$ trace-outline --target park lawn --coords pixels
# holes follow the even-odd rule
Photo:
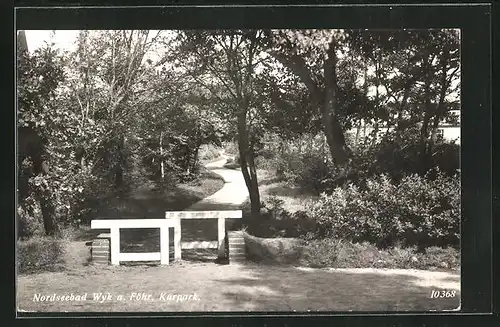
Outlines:
[[[460,306],[459,276],[450,273],[402,270],[338,269],[318,269],[283,266],[261,265],[250,263],[243,265],[220,265],[213,263],[191,263],[181,262],[165,266],[82,266],[62,272],[50,272],[29,276],[19,276],[17,284],[17,297],[18,309],[39,312],[113,312],[250,311],[405,311],[454,310]],[[35,294],[53,295],[87,294],[86,301],[68,301],[40,302],[34,301]],[[430,299],[431,290],[444,290],[455,292],[455,296],[441,299]],[[112,297],[104,301],[94,300],[93,293],[109,293]],[[177,300],[168,294],[192,295],[191,299]],[[118,300],[120,294],[124,299]]]

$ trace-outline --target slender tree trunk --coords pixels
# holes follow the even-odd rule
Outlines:
[[[52,202],[49,198],[51,194],[46,194],[46,196],[41,196],[39,199],[39,203],[40,203],[43,221],[45,233],[48,235],[54,235],[58,229],[55,219],[55,210],[54,206]]]
[[[379,93],[380,80],[379,75],[378,66],[378,62],[380,62],[380,52],[378,56],[379,59],[375,66],[376,68],[376,81],[377,85],[376,85],[375,106],[375,111],[376,111],[374,128],[373,135],[372,145],[376,144],[378,139],[379,125],[378,116],[380,108],[379,101],[380,98]]]
[[[246,126],[246,116],[247,110],[245,110],[246,105],[244,104],[238,116],[238,144],[240,159],[240,163],[241,169],[249,194],[251,205],[251,212],[254,217],[259,217],[261,208],[260,201],[260,196],[258,187],[257,176],[254,163],[253,156],[249,147],[248,134]]]
[[[424,86],[425,106],[424,115],[422,124],[420,132],[420,168],[419,170],[422,175],[426,173],[428,169],[429,158],[428,157],[428,145],[429,129],[429,125],[430,119],[432,115],[432,111],[430,95],[430,77],[427,75],[425,79]],[[425,66],[428,68],[428,65]]]
[[[164,181],[165,175],[164,166],[163,149],[163,133],[161,130],[160,135],[159,143],[160,145],[160,156],[161,180]]]
[[[366,142],[367,134],[367,125],[366,120],[363,120],[363,136],[364,142]]]
[[[377,143],[379,128],[379,122],[377,118],[375,118],[374,128],[373,130],[373,134],[372,145],[375,145]]]
[[[449,84],[447,80],[447,76],[449,53],[445,52],[441,60],[441,72],[440,81],[441,87],[437,107],[435,113],[431,130],[431,141],[429,147],[429,152],[432,152],[432,148],[436,141],[437,135],[437,131],[442,118],[445,112],[445,102],[446,92],[448,88]]]
[[[254,157],[251,153],[247,161],[248,163],[249,170],[251,179],[251,212],[257,217],[259,217],[261,208],[260,194],[258,186],[258,179],[255,164]]]
[[[199,150],[201,146],[201,144],[198,144],[195,149],[194,152],[192,163],[191,168],[192,166],[192,171],[196,171],[197,166],[198,162]]]
[[[115,165],[115,189],[119,189],[123,187],[124,181],[124,148],[125,148],[123,135],[121,135],[118,140],[117,145],[117,161]]]

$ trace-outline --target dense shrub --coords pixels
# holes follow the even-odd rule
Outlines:
[[[17,255],[18,273],[30,273],[46,271],[57,271],[63,268],[64,261],[63,257],[64,251],[64,241],[55,237],[41,236],[35,236],[27,240],[17,242]]]
[[[325,190],[328,181],[332,179],[333,166],[325,159],[324,154],[312,151],[306,153],[292,152],[288,152],[275,159],[275,166],[278,177],[286,181],[287,184],[301,187],[304,190],[319,193]]]
[[[237,142],[225,142],[223,145],[225,152],[228,155],[235,155],[239,154],[239,150]]]
[[[435,179],[431,180],[415,175],[405,176],[397,186],[385,175],[368,179],[362,188],[351,184],[344,188],[336,188],[330,195],[322,194],[319,201],[306,205],[305,214],[317,222],[315,237],[330,237],[349,240],[356,242],[367,241],[382,246],[388,246],[400,241],[405,245],[418,245],[422,247],[433,245],[441,246],[446,245],[459,247],[460,199],[460,185],[458,176],[448,177],[437,171]]]
[[[23,205],[18,205],[17,212],[17,219],[18,229],[19,237],[30,237],[36,234],[42,234],[44,230],[42,220],[41,209],[39,203],[32,194],[23,200]]]
[[[424,162],[422,161],[420,139],[419,140],[420,131],[416,128],[410,128],[398,133],[394,132],[387,135],[377,142],[363,142],[356,147],[352,159],[351,169],[356,179],[363,180],[372,176],[382,174],[386,174],[394,180],[398,181],[403,177],[412,174],[425,172],[434,167],[439,168],[441,172],[448,176],[453,176],[460,167],[460,145],[450,141],[438,140],[432,146],[432,155],[428,158],[427,167],[423,167]]]
[[[44,234],[42,215],[40,205],[40,199],[48,200],[54,207],[55,220],[58,227],[56,231],[71,225],[78,225],[87,220],[92,214],[92,210],[101,199],[106,197],[110,193],[112,185],[95,173],[89,168],[82,169],[68,173],[56,166],[46,175],[38,175],[29,177],[27,183],[30,194],[24,199],[20,198],[17,209],[18,217],[18,237],[29,237],[35,234]]]
[[[443,248],[434,246],[426,248],[424,254],[420,257],[422,266],[429,267],[429,266],[445,268],[452,268],[456,269],[460,267],[460,253],[458,250],[451,247]]]
[[[437,145],[432,156],[432,165],[438,168],[443,172],[448,175],[452,175],[456,173],[460,168],[460,145],[452,142],[444,142],[444,143]]]

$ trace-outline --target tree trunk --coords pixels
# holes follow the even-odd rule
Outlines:
[[[35,176],[40,175],[44,175],[49,173],[49,167],[44,157],[45,155],[45,149],[42,138],[32,128],[19,128],[18,133],[19,163],[20,165],[26,157],[30,157],[33,164],[33,172]],[[50,189],[46,189],[42,192],[37,192],[35,195],[40,204],[44,226],[44,230],[47,235],[53,235],[58,229],[57,222],[55,216],[55,209],[52,203],[52,195]],[[18,200],[22,201],[24,197],[29,195],[26,189],[19,193],[22,197]]]
[[[434,116],[431,131],[431,140],[428,151],[432,153],[432,148],[436,141],[437,135],[437,131],[442,118],[444,115],[446,107],[445,104],[446,91],[447,91],[449,84],[447,80],[447,76],[448,64],[449,53],[445,52],[441,60],[441,72],[440,81],[441,87],[438,102]]]
[[[44,196],[40,196],[39,201],[41,208],[42,216],[43,220],[44,228],[46,235],[54,235],[57,230],[58,230],[57,225],[55,219],[55,209],[53,204],[50,199],[50,193],[46,191]]]
[[[377,118],[375,118],[374,128],[372,132],[373,133],[372,146],[376,144],[377,142],[379,130],[379,122]]]
[[[375,121],[373,133],[372,146],[376,144],[378,139],[379,125],[378,117],[380,108],[379,101],[380,97],[379,96],[379,91],[380,81],[378,69],[378,65],[376,62],[376,76],[377,76],[376,80],[377,84],[376,86],[375,105],[375,110],[376,114],[375,117]],[[378,56],[380,63],[380,52]]]
[[[255,217],[259,217],[261,208],[260,194],[258,186],[258,180],[255,165],[253,151],[249,151],[251,152],[247,161],[250,173],[251,181],[250,197],[251,201],[251,212]]]
[[[164,181],[165,174],[164,169],[163,149],[163,132],[160,132],[160,137],[159,141],[160,147],[160,157],[161,175],[161,180]]]
[[[117,162],[115,165],[115,189],[119,189],[123,187],[124,181],[123,174],[124,176],[124,166],[123,168],[124,162],[124,139],[123,134],[121,137],[120,135],[117,145]]]
[[[323,126],[329,147],[332,159],[337,166],[342,167],[341,170],[346,172],[352,153],[345,141],[345,136],[337,116],[337,98],[338,90],[336,70],[337,59],[335,52],[335,46],[336,40],[332,37],[327,53],[327,57],[323,65],[325,84],[324,88],[320,88],[318,84],[313,80],[312,75],[303,58],[297,55],[289,55],[269,49],[268,53],[297,75],[308,89],[314,100],[321,109]]]
[[[428,147],[429,125],[430,119],[432,115],[431,101],[430,96],[430,77],[427,75],[425,79],[424,89],[425,103],[424,115],[420,133],[419,148],[420,146],[420,164],[419,171],[422,176],[427,172],[428,168],[429,158]],[[426,63],[426,68],[428,68],[427,61],[423,61]]]
[[[322,103],[322,118],[324,130],[330,150],[331,156],[334,163],[340,167],[342,171],[341,175],[346,174],[351,155],[352,154],[345,141],[345,136],[337,116],[337,110],[338,106],[337,99],[338,90],[336,70],[337,58],[336,59],[334,39],[332,40],[328,52],[328,57],[324,63],[324,70],[325,86],[324,95]]]
[[[192,162],[191,167],[192,167],[192,171],[197,171],[198,158],[199,154],[199,150],[201,146],[201,144],[197,144],[197,146],[195,148]]]
[[[246,126],[246,116],[247,110],[245,110],[246,106],[244,104],[238,116],[238,144],[240,159],[240,163],[241,169],[249,194],[251,205],[251,212],[253,217],[260,217],[260,211],[261,207],[260,200],[260,195],[258,187],[257,176],[255,168],[252,150],[250,149],[248,139],[248,132]]]
[[[360,119],[356,128],[356,131],[354,145],[354,150],[357,151],[359,143],[359,139],[362,125],[362,119]]]

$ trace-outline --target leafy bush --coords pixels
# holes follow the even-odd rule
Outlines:
[[[19,237],[30,237],[36,234],[42,234],[44,230],[42,220],[40,204],[36,200],[32,194],[25,199],[24,198],[23,203],[18,205],[17,212],[17,224],[18,229]]]
[[[365,268],[370,267],[379,268],[383,267],[382,263],[387,261],[381,260],[383,253],[373,245],[366,242],[360,243],[354,243],[346,241],[330,239],[316,240],[308,243],[302,259],[302,264],[312,267],[356,268]]]
[[[356,179],[361,180],[380,174],[386,174],[396,181],[398,181],[405,176],[416,173],[421,173],[432,167],[437,168],[447,176],[453,176],[460,167],[460,145],[453,142],[441,140],[434,143],[432,147],[432,156],[429,157],[428,167],[424,170],[422,166],[421,148],[419,136],[420,132],[418,128],[412,127],[399,132],[392,132],[378,142],[372,143],[368,141],[360,144],[355,148],[351,169]]]
[[[452,177],[447,177],[437,171],[435,179],[431,180],[415,175],[405,176],[397,186],[385,174],[367,180],[363,188],[350,184],[344,188],[336,188],[331,195],[322,194],[319,200],[306,206],[305,215],[317,221],[317,227],[314,233],[316,237],[325,237],[349,240],[356,242],[367,241],[382,246],[390,246],[397,242],[407,245],[416,245],[423,247],[434,245],[459,247],[460,199],[460,185],[458,176]]]
[[[367,242],[357,243],[342,240],[326,239],[306,241],[296,238],[263,238],[254,236],[245,232],[244,234],[247,257],[251,260],[266,263],[292,264],[317,268],[325,267],[340,268],[376,268],[399,269],[448,269],[456,270],[460,269],[459,250],[448,248],[431,247],[424,252],[418,252],[416,247],[403,247],[399,245],[386,249],[379,249],[374,245]]]
[[[286,153],[280,157],[276,158],[276,163],[275,165],[278,176],[288,183],[286,184],[298,186],[305,190],[319,193],[324,190],[327,185],[326,182],[332,178],[332,173],[334,170],[332,166],[321,153],[312,151],[307,153],[302,153],[294,152]]]
[[[421,262],[422,266],[428,267],[430,266],[434,267],[447,268],[455,268],[455,269],[460,267],[460,252],[455,249],[451,247],[444,248],[432,246],[425,249],[425,253],[421,257]]]
[[[437,167],[448,176],[454,175],[460,168],[460,145],[452,142],[444,142],[444,143],[437,145],[434,151],[432,158],[432,162],[433,166]]]
[[[62,269],[64,262],[63,258],[64,250],[64,241],[55,237],[41,236],[36,236],[26,240],[17,242],[17,255],[18,273],[32,273],[46,271],[57,271]]]

